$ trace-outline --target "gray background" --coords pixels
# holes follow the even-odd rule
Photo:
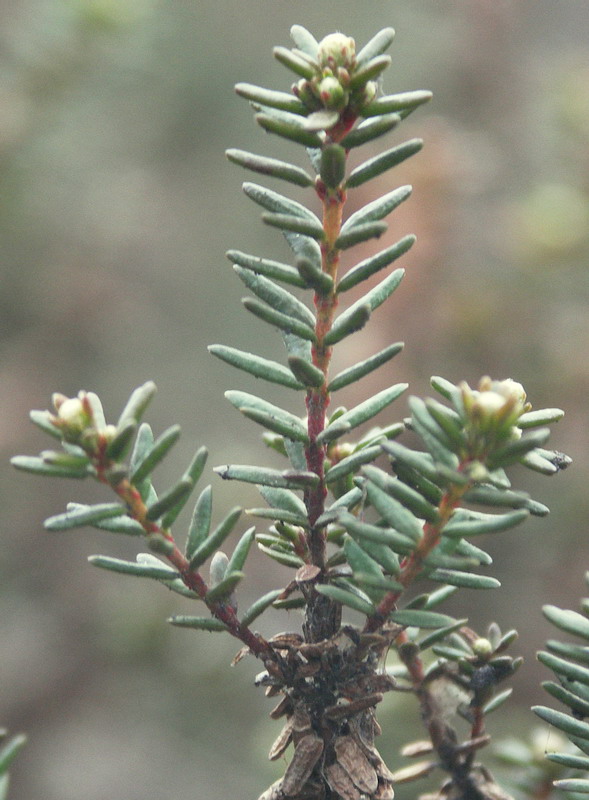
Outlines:
[[[173,422],[182,423],[183,439],[157,474],[162,489],[181,473],[195,448],[206,443],[211,463],[266,463],[258,432],[222,399],[225,388],[254,389],[254,382],[207,356],[206,344],[219,341],[281,359],[281,341],[239,307],[243,290],[223,254],[230,247],[283,260],[289,254],[278,233],[263,226],[239,187],[249,176],[227,162],[223,150],[234,146],[296,160],[298,148],[263,134],[231,87],[240,80],[288,90],[292,78],[270,55],[274,44],[289,45],[289,27],[301,22],[318,37],[342,29],[361,44],[387,24],[398,30],[384,90],[433,89],[434,101],[407,121],[393,139],[425,137],[425,151],[355,196],[357,205],[401,183],[413,183],[414,197],[391,217],[390,242],[414,231],[420,241],[405,260],[407,279],[387,306],[336,360],[336,369],[401,338],[407,350],[365,385],[346,393],[348,406],[389,383],[408,380],[413,393],[425,394],[431,373],[474,383],[485,373],[522,380],[535,407],[559,405],[568,411],[552,442],[575,457],[575,468],[554,480],[520,474],[517,483],[551,506],[552,516],[487,543],[504,590],[475,596],[467,591],[449,611],[470,617],[482,629],[491,618],[522,633],[517,650],[527,655],[510,712],[492,721],[492,731],[525,731],[536,724],[526,707],[542,698],[534,653],[550,632],[539,611],[543,601],[572,606],[584,591],[583,572],[589,562],[587,539],[588,363],[589,127],[588,4],[580,0],[425,0],[316,2],[101,0],[6,0],[0,8],[0,300],[1,594],[1,725],[30,734],[30,742],[12,769],[13,800],[160,800],[164,798],[255,797],[284,767],[267,763],[265,754],[279,726],[266,718],[271,705],[251,684],[259,665],[247,659],[232,670],[228,665],[237,647],[227,638],[172,629],[164,620],[170,614],[199,612],[161,587],[95,570],[85,560],[91,552],[134,558],[138,543],[89,530],[60,535],[42,532],[42,519],[63,509],[67,501],[111,500],[96,486],[19,476],[6,465],[12,453],[35,453],[51,444],[27,421],[28,408],[48,408],[52,392],[97,391],[114,420],[133,387],[152,377],[160,389],[148,417],[157,432]],[[393,767],[399,742],[414,734],[415,709],[394,697],[383,703],[381,752]],[[259,591],[283,585],[289,573],[253,557],[241,599],[244,608]],[[254,492],[215,482],[215,519],[234,503],[252,504]],[[260,627],[267,633],[300,625],[295,615],[269,617]],[[269,397],[302,414],[294,396],[276,389]],[[407,413],[404,399],[389,412],[395,420]],[[180,542],[186,514],[176,526]]]

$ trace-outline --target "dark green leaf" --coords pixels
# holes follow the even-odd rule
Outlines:
[[[226,574],[226,577],[208,591],[206,595],[206,599],[207,603],[214,604],[222,601],[230,595],[240,581],[245,577],[243,573],[238,571]]]
[[[363,377],[389,361],[403,349],[404,343],[394,343],[389,346],[375,355],[344,370],[334,377],[330,383],[328,389],[331,392],[337,391],[346,386],[359,380]]]
[[[179,482],[172,487],[154,502],[148,505],[146,513],[146,518],[153,521],[161,519],[165,515],[175,518],[184,506],[188,498],[194,487],[194,482],[191,478],[183,477]],[[165,529],[168,526],[162,525]]]
[[[225,397],[240,411],[247,417],[266,426],[271,430],[296,441],[308,442],[307,430],[300,419],[294,415],[254,395],[244,392],[231,390],[224,393]]]
[[[512,528],[526,520],[530,516],[527,511],[522,509],[505,514],[493,515],[487,515],[483,518],[479,518],[470,520],[464,520],[460,517],[455,518],[451,518],[450,522],[444,527],[444,535],[460,537],[467,536],[474,536],[489,533],[501,532]]]
[[[434,464],[432,457],[429,453],[412,450],[397,442],[392,441],[388,441],[382,444],[382,449],[392,458],[395,471],[402,464],[408,467],[422,475],[429,481],[433,483],[440,481],[438,471]]]
[[[356,57],[356,62],[357,66],[361,67],[369,61],[382,53],[388,49],[394,40],[395,32],[392,27],[385,27],[376,34],[361,48]]]
[[[322,139],[319,134],[304,127],[304,122],[298,122],[296,116],[291,119],[280,119],[266,113],[258,113],[255,118],[258,124],[269,133],[273,133],[296,143],[312,148],[319,148],[322,144]]]
[[[180,425],[173,425],[161,434],[133,470],[130,479],[133,484],[139,484],[148,476],[178,440],[180,436],[181,430]]]
[[[463,627],[469,620],[465,618],[466,619],[456,620],[449,625],[439,628],[433,632],[425,636],[418,642],[420,650],[423,652],[430,647],[446,638],[451,633]]]
[[[240,571],[243,567],[247,558],[249,551],[254,540],[255,532],[255,528],[251,527],[242,535],[231,556],[228,563],[226,572],[229,574]]]
[[[246,83],[238,83],[235,87],[236,93],[250,101],[296,114],[305,115],[307,112],[306,106],[297,98],[293,94],[267,89]]]
[[[116,434],[107,447],[105,454],[108,459],[115,461],[120,460],[125,454],[130,446],[137,429],[137,424],[135,420],[129,419],[123,426],[118,429]]]
[[[289,366],[294,376],[307,387],[319,388],[325,383],[325,376],[323,372],[309,361],[298,356],[290,355],[288,359]]]
[[[70,466],[55,464],[48,464],[43,458],[30,456],[15,456],[10,459],[10,463],[17,469],[37,475],[53,477],[60,477],[81,479],[86,477],[92,473],[88,465]]]
[[[542,706],[533,706],[532,710],[543,720],[569,735],[585,739],[589,739],[589,724],[580,720],[575,719],[568,715],[562,712]]]
[[[277,46],[273,48],[273,54],[276,59],[290,70],[307,79],[312,79],[315,74],[315,70],[311,63],[301,56],[297,55],[294,51],[282,46]]]
[[[185,553],[187,558],[190,559],[194,553],[205,540],[208,535],[210,528],[212,509],[212,490],[210,485],[203,489],[197,500],[192,516],[189,528]]]
[[[324,338],[324,344],[329,347],[334,345],[349,335],[362,329],[367,323],[371,313],[371,309],[369,303],[364,303],[359,305],[355,304],[344,312],[336,319],[331,328]]]
[[[319,241],[323,240],[325,235],[321,222],[304,219],[293,215],[274,213],[262,213],[262,221],[266,224],[284,231],[292,232],[311,237]]]
[[[413,139],[386,151],[368,160],[357,167],[351,172],[346,182],[346,188],[355,188],[393,168],[421,150],[423,146],[423,140],[419,139]]]
[[[564,631],[583,638],[589,640],[589,619],[585,616],[577,612],[570,610],[564,610],[552,605],[545,605],[542,609],[544,616],[557,627]]]
[[[249,627],[253,621],[263,613],[281,594],[283,590],[279,589],[277,590],[273,590],[265,594],[254,602],[247,610],[240,621],[243,626]]]
[[[356,539],[357,544],[382,567],[387,574],[398,575],[400,569],[398,556],[387,546],[364,537],[359,540]]]
[[[346,291],[379,271],[406,253],[412,246],[416,240],[415,235],[408,235],[390,247],[362,261],[352,268],[346,274],[339,282],[337,288],[338,293]]]
[[[390,496],[382,486],[380,487],[370,481],[366,484],[366,491],[371,503],[386,522],[393,528],[397,530],[413,542],[418,543],[422,536],[422,525],[408,509],[395,498]]]
[[[258,542],[258,548],[264,553],[281,565],[297,569],[304,564],[303,559],[292,552],[287,552],[281,549],[264,545],[262,542]]]
[[[568,753],[557,753],[547,752],[546,757],[550,760],[561,765],[577,769],[589,770],[589,757],[570,754]]]
[[[266,304],[259,301],[254,298],[245,298],[242,302],[246,309],[262,320],[287,333],[312,342],[316,342],[316,336],[314,330],[306,324],[288,315],[275,310]]]
[[[589,647],[569,643],[565,643],[554,640],[548,640],[546,646],[549,652],[556,654],[568,659],[582,664],[589,665]]]
[[[401,116],[405,116],[420,105],[430,100],[433,95],[428,91],[418,90],[379,97],[361,110],[361,116],[367,117],[398,112]]]
[[[344,542],[344,551],[349,565],[354,573],[359,572],[368,575],[383,577],[381,568],[377,562],[365,551],[348,535]]]
[[[381,451],[380,443],[355,452],[341,460],[328,469],[325,476],[325,481],[328,485],[352,473],[355,473],[361,465],[371,462],[377,458]]]
[[[174,615],[167,620],[173,625],[179,627],[192,628],[197,630],[201,630],[209,632],[223,632],[227,630],[226,625],[220,620],[209,617],[201,617],[181,615]]]
[[[579,697],[576,693],[565,688],[559,683],[550,681],[542,682],[542,687],[552,696],[570,708],[574,712],[584,717],[589,716],[589,701]]]
[[[255,273],[273,279],[301,288],[305,288],[305,283],[301,278],[297,270],[288,265],[268,259],[264,259],[259,257],[246,254],[240,251],[231,250],[226,253],[227,258],[234,264],[238,265]]]
[[[396,554],[405,555],[412,553],[415,548],[415,544],[409,537],[390,528],[381,528],[377,526],[358,521],[356,517],[350,514],[342,513],[339,518],[341,523],[354,539],[358,539],[360,546],[364,538],[375,542],[382,545],[388,545]]]
[[[315,486],[319,480],[318,476],[311,472],[286,470],[282,471],[264,467],[258,467],[246,465],[228,465],[215,468],[215,472],[225,480],[238,480],[246,482],[279,488],[298,489]]]
[[[394,622],[405,627],[415,627],[429,629],[444,628],[453,625],[455,621],[452,617],[435,612],[417,609],[402,609],[391,613],[389,618]]]
[[[345,176],[346,166],[346,153],[343,147],[339,144],[328,144],[322,148],[320,159],[320,178],[329,189],[336,189],[342,182]],[[339,116],[336,111],[336,121]]]
[[[526,435],[499,448],[492,453],[486,462],[491,470],[499,467],[505,467],[517,462],[524,456],[536,448],[544,444],[549,437],[550,433],[550,428],[541,428]]]
[[[0,775],[4,776],[10,766],[27,741],[27,737],[23,734],[18,734],[5,743],[0,750]]]
[[[158,389],[153,381],[149,381],[144,384],[133,391],[119,418],[117,425],[117,429],[122,428],[130,419],[138,423],[147,407]]]
[[[312,186],[315,182],[308,173],[303,169],[295,165],[279,160],[254,154],[249,152],[237,149],[228,149],[226,154],[230,161],[253,171],[288,181],[293,184],[304,187]]]
[[[580,793],[589,793],[589,779],[572,778],[564,779],[554,780],[553,786],[565,792]]]
[[[380,392],[346,412],[336,420],[335,424],[348,426],[348,430],[357,427],[376,416],[379,412],[388,406],[404,392],[408,385],[406,384],[397,384]],[[323,439],[324,434],[329,438],[329,424],[324,432],[317,437],[318,442]]]
[[[333,289],[333,280],[330,275],[318,268],[314,263],[303,258],[297,259],[297,269],[305,286],[314,290],[321,295],[328,295]]]
[[[412,489],[398,480],[386,474],[384,471],[372,466],[366,466],[362,469],[370,481],[385,492],[391,497],[396,499],[415,516],[434,524],[438,522],[439,516],[438,511],[416,491]]]
[[[542,504],[531,499],[526,493],[496,489],[493,487],[485,485],[486,486],[478,486],[468,490],[464,496],[465,500],[472,503],[498,507],[525,508],[532,514],[538,516],[545,516],[549,513],[549,509]]]
[[[498,580],[490,576],[486,576],[449,569],[439,568],[428,574],[428,579],[459,587],[474,589],[489,589],[500,588],[501,584]]]
[[[218,525],[213,530],[204,542],[199,545],[190,558],[190,566],[191,570],[196,570],[207,560],[209,556],[221,546],[233,529],[242,511],[241,507],[234,507]]]
[[[146,563],[137,563],[100,555],[92,555],[87,560],[93,565],[114,572],[140,577],[145,577],[153,579],[167,581],[172,580],[178,577],[178,573],[172,568],[167,566],[154,557],[153,560]],[[138,554],[146,556],[151,554]]]
[[[410,196],[412,190],[412,186],[402,186],[367,204],[351,215],[342,226],[339,239],[357,226],[378,221],[384,218]],[[336,241],[336,247],[339,246]]]
[[[390,56],[386,55],[380,55],[368,60],[364,61],[356,68],[351,77],[349,85],[351,92],[364,86],[371,80],[377,79],[380,74],[391,64],[392,60]]]
[[[494,696],[490,701],[483,706],[483,714],[486,715],[494,711],[506,702],[513,693],[513,688],[510,687]]]
[[[573,680],[578,681],[585,685],[589,685],[589,669],[585,667],[575,664],[557,656],[540,651],[537,656],[539,661],[556,673],[558,676],[563,675]]]
[[[76,504],[69,508],[67,512],[53,516],[45,520],[44,526],[47,530],[54,531],[66,530],[87,525],[91,525],[107,518],[120,516],[126,514],[126,508],[118,503],[105,503],[87,506],[83,506]]]
[[[269,508],[265,507],[263,508],[247,508],[246,512],[249,516],[253,516],[262,519],[269,519],[275,521],[279,521],[303,527],[308,526],[308,519],[294,512],[283,509]]]
[[[362,145],[385,134],[395,128],[402,119],[398,114],[389,114],[363,121],[359,126],[351,131],[342,139],[340,143],[343,148],[350,149]]]
[[[246,286],[273,309],[297,320],[313,328],[315,324],[315,316],[309,308],[288,291],[278,286],[272,281],[249,270],[237,266],[233,268],[238,276]]]
[[[363,242],[373,238],[379,238],[388,228],[387,224],[383,222],[378,221],[355,225],[345,233],[340,233],[335,243],[336,249],[344,250]]]
[[[343,605],[347,606],[368,616],[371,616],[376,613],[376,609],[372,603],[341,587],[332,585],[318,584],[315,588],[319,593]]]

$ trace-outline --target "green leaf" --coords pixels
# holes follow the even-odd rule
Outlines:
[[[229,597],[239,582],[245,577],[244,573],[238,571],[226,574],[226,577],[208,591],[206,595],[206,599],[207,603],[214,604],[220,602]]]
[[[373,616],[376,612],[376,608],[372,603],[341,587],[328,584],[319,584],[315,586],[317,592],[343,605],[347,606],[368,616]]]
[[[422,518],[433,524],[437,523],[439,519],[438,511],[416,491],[404,484],[399,480],[388,475],[381,469],[371,466],[364,466],[363,471],[371,482],[388,494],[391,497],[397,500],[407,509],[417,517]]]
[[[305,288],[305,284],[297,270],[288,265],[268,259],[266,259],[251,255],[235,250],[229,250],[226,254],[227,258],[234,264],[250,270],[255,273],[276,280],[301,288]]]
[[[46,462],[43,458],[30,456],[15,456],[10,459],[10,462],[16,469],[38,475],[53,477],[60,477],[81,479],[86,477],[93,472],[88,464],[78,462],[78,466],[59,464],[51,464]]]
[[[159,499],[148,505],[146,512],[146,518],[152,521],[159,520],[165,515],[170,518],[175,519],[184,506],[194,487],[194,481],[188,477],[183,477],[180,481],[159,497]],[[162,524],[163,529],[169,527]]]
[[[269,607],[282,593],[282,589],[273,590],[265,594],[254,602],[247,610],[244,614],[241,620],[241,624],[247,627]]]
[[[297,259],[297,269],[306,288],[310,288],[321,295],[328,295],[333,289],[333,280],[330,275],[324,272],[313,263],[303,258]]]
[[[589,701],[580,697],[575,693],[563,687],[560,683],[556,683],[551,681],[544,681],[542,686],[549,694],[567,706],[573,711],[585,717],[589,715]]]
[[[545,475],[553,475],[559,471],[559,467],[550,460],[541,455],[540,448],[527,453],[518,460],[523,466]]]
[[[544,616],[557,627],[561,630],[583,638],[589,640],[589,619],[585,616],[577,612],[570,610],[564,610],[552,605],[545,605],[542,609]]]
[[[514,527],[529,518],[529,512],[522,509],[505,514],[493,515],[486,515],[481,518],[477,518],[469,520],[464,520],[458,516],[453,517],[444,528],[444,535],[460,537],[473,536],[504,531]]]
[[[355,304],[337,317],[330,330],[324,338],[324,345],[330,347],[334,345],[351,334],[360,330],[366,325],[371,314],[371,309],[369,303],[368,302],[361,304]]]
[[[344,551],[349,565],[354,573],[358,572],[368,575],[383,577],[381,568],[377,562],[355,542],[355,540],[348,535],[345,539],[344,544]]]
[[[130,446],[137,430],[137,424],[135,420],[129,419],[123,426],[118,429],[116,434],[106,448],[105,454],[108,459],[115,461],[122,459]]]
[[[227,465],[218,467],[214,470],[223,480],[236,480],[278,488],[297,489],[316,486],[320,480],[314,472],[284,470],[282,471],[270,468],[245,465]]]
[[[517,462],[525,455],[536,448],[541,446],[548,440],[550,433],[550,428],[541,428],[526,435],[499,448],[492,453],[487,460],[487,464],[490,469],[494,469],[498,467],[505,467]]]
[[[412,246],[416,240],[415,235],[408,235],[390,247],[360,262],[346,273],[346,274],[339,282],[337,288],[338,293],[344,292],[370,277],[406,253]]]
[[[433,418],[423,399],[416,397],[410,397],[409,404],[412,414],[411,425],[423,441],[435,462],[456,471],[458,460],[453,450],[454,446],[453,441]]]
[[[340,233],[335,243],[335,248],[341,250],[345,250],[349,248],[372,238],[379,238],[389,228],[385,222],[378,221],[355,225],[355,226],[344,233]]]
[[[407,388],[408,384],[400,383],[379,392],[372,397],[346,412],[336,420],[335,424],[348,426],[348,430],[357,427],[362,424],[371,419],[397,399]],[[330,438],[329,433],[330,428],[329,424],[322,433],[317,438],[318,442],[323,441],[325,435],[329,441]]]
[[[297,98],[293,94],[279,91],[271,90],[244,82],[236,84],[235,89],[236,93],[252,102],[259,103],[263,105],[301,115],[306,115],[307,109],[305,105]]]
[[[320,109],[310,113],[305,120],[305,129],[313,131],[326,131],[333,127],[339,120],[339,111],[324,109]]]
[[[359,126],[348,133],[340,142],[341,146],[348,150],[362,145],[381,136],[394,129],[401,121],[401,117],[397,114],[388,114],[363,121]]]
[[[339,144],[332,143],[325,145],[322,149],[320,157],[320,177],[328,189],[336,189],[342,182],[345,176],[346,166],[346,153],[343,147]],[[339,116],[336,111],[336,121]]]
[[[459,587],[474,589],[491,589],[500,588],[501,584],[498,580],[490,576],[486,576],[444,568],[438,568],[428,574],[428,579]]]
[[[318,217],[311,211],[302,204],[268,188],[251,182],[245,182],[242,187],[245,195],[268,211],[275,213],[289,215],[316,223],[320,224]]]
[[[423,652],[430,647],[446,638],[450,634],[464,626],[469,620],[465,618],[466,619],[456,620],[446,626],[437,629],[423,637],[418,643],[421,652]]]
[[[285,386],[292,389],[304,389],[303,385],[296,380],[291,370],[278,363],[261,357],[254,354],[223,345],[211,345],[207,347],[210,353],[227,363],[252,375],[257,378],[261,378],[270,382]]]
[[[369,159],[354,169],[350,174],[346,182],[346,189],[355,188],[380,175],[401,163],[421,150],[423,146],[423,140],[419,139],[412,139]]]
[[[325,477],[325,481],[328,485],[352,473],[355,473],[361,465],[372,462],[380,455],[381,451],[380,443],[369,447],[367,447],[350,455],[339,461],[327,470]]]
[[[222,621],[215,618],[207,617],[201,617],[181,615],[175,615],[168,619],[169,623],[177,627],[192,628],[197,630],[201,630],[209,632],[223,632],[227,630],[227,626]]]
[[[439,482],[440,480],[438,471],[430,454],[425,452],[412,450],[397,442],[391,441],[387,441],[381,446],[385,453],[391,457],[395,471],[400,464],[402,464],[421,474],[431,482]]]
[[[289,366],[294,376],[307,387],[319,388],[325,383],[325,376],[321,369],[314,366],[310,361],[295,355],[290,355],[288,359]]]
[[[138,423],[158,389],[153,381],[149,381],[144,384],[133,391],[119,418],[116,428],[121,429],[130,419]]]
[[[362,587],[371,597],[374,592],[378,600],[384,592],[400,592],[405,589],[400,583],[383,575],[369,574],[354,571],[354,579],[358,585]]]
[[[339,335],[347,326],[349,322],[357,319],[359,323],[364,320],[361,328],[365,324],[371,313],[383,303],[395,290],[399,285],[404,275],[404,269],[397,269],[389,275],[361,298],[353,304],[335,320],[331,330],[324,339],[325,343],[330,345],[339,341],[349,334]],[[350,332],[360,329],[354,328]]]
[[[303,559],[292,552],[287,552],[281,549],[277,549],[273,547],[266,546],[262,542],[258,542],[258,546],[259,550],[267,555],[281,565],[297,569],[304,564]]]
[[[133,484],[139,484],[148,476],[178,440],[180,436],[181,430],[180,425],[172,425],[162,433],[132,471],[130,479]]]
[[[315,324],[315,316],[312,311],[288,291],[278,286],[273,281],[237,266],[233,268],[238,276],[247,287],[263,301],[277,311],[294,318],[312,328]]]
[[[486,485],[474,487],[465,493],[464,498],[467,502],[472,503],[498,507],[525,508],[532,514],[536,516],[545,516],[549,513],[549,509],[544,505],[531,499],[526,493],[504,490],[500,490],[490,486]]]
[[[418,543],[422,536],[422,525],[409,510],[402,505],[396,498],[389,496],[385,489],[376,485],[374,482],[369,481],[366,486],[366,490],[369,500],[388,525],[397,530],[413,542]]]
[[[389,48],[394,40],[395,32],[392,27],[386,27],[381,30],[370,39],[361,49],[356,56],[356,61],[357,67],[361,67],[372,59],[381,54]]]
[[[589,669],[572,663],[560,657],[542,651],[537,654],[538,660],[550,669],[555,672],[558,676],[563,675],[573,680],[578,681],[583,684],[589,686]]]
[[[546,646],[549,652],[559,655],[565,658],[582,664],[589,665],[589,647],[585,646],[561,642],[554,640],[548,640]]]
[[[271,507],[286,510],[305,518],[307,513],[306,507],[303,501],[295,494],[289,490],[278,488],[273,488],[265,486],[259,486],[259,491],[262,496]]]
[[[292,26],[290,30],[290,34],[297,48],[305,54],[314,59],[317,57],[319,44],[315,38],[307,29],[302,26],[297,24]]]
[[[292,71],[306,79],[312,79],[315,74],[315,69],[310,62],[295,52],[283,46],[277,46],[273,48],[273,54],[276,59],[285,66]]]
[[[506,702],[513,693],[513,688],[510,687],[494,696],[490,701],[483,706],[483,714],[486,715],[494,711]]]
[[[302,187],[306,187],[314,185],[314,180],[305,170],[295,165],[276,159],[258,155],[245,151],[237,149],[230,149],[226,151],[226,155],[230,161],[258,173],[281,179]]]
[[[188,532],[185,554],[189,560],[197,549],[205,540],[209,533],[211,521],[212,509],[212,489],[210,485],[203,489],[196,502],[192,516]]]
[[[356,382],[366,375],[388,362],[403,349],[404,343],[394,343],[369,358],[346,369],[336,375],[330,383],[328,387],[329,392],[337,391],[346,386]]]
[[[288,315],[275,310],[266,304],[259,301],[253,298],[246,298],[242,301],[245,308],[259,318],[272,325],[289,334],[293,334],[307,341],[316,342],[316,336],[314,330],[306,324]]]
[[[87,506],[81,506],[77,504],[70,508],[68,505],[68,512],[53,516],[45,520],[44,526],[47,530],[54,531],[68,530],[86,525],[91,525],[104,519],[124,515],[126,515],[126,508],[118,503],[104,503]]]
[[[246,512],[249,516],[253,516],[262,519],[269,519],[274,521],[278,521],[304,527],[308,527],[308,519],[294,512],[282,509],[270,508],[265,507],[263,508],[247,508]]]
[[[521,430],[543,425],[548,425],[559,421],[564,415],[564,411],[557,408],[547,408],[527,412],[523,414],[518,418],[517,425]]]
[[[570,754],[568,753],[558,753],[548,752],[545,757],[554,762],[571,768],[578,769],[589,770],[589,757]]]
[[[382,219],[389,214],[411,195],[412,187],[407,185],[398,188],[367,204],[350,216],[342,226],[339,239],[347,233],[357,226],[377,221]],[[339,246],[336,240],[336,247]]]
[[[419,106],[431,99],[432,93],[428,91],[420,90],[412,91],[379,97],[367,106],[363,107],[360,113],[364,117],[368,117],[398,112],[402,117],[405,116]]]
[[[575,719],[568,715],[562,712],[542,706],[533,706],[532,709],[540,718],[570,736],[574,736],[583,739],[589,739],[589,724],[580,720]]]
[[[254,395],[242,391],[230,390],[224,393],[229,402],[247,417],[266,426],[271,430],[296,441],[308,442],[307,430],[300,419],[294,415]]]
[[[167,566],[163,563],[153,557],[153,562],[143,563],[138,563],[100,555],[92,555],[87,559],[92,565],[106,570],[138,577],[145,577],[159,580],[168,581],[178,577],[178,573],[172,568]],[[146,556],[150,554],[138,554]]]
[[[270,133],[273,133],[293,142],[312,148],[319,148],[322,144],[322,137],[314,131],[308,130],[304,125],[304,121],[299,121],[295,116],[291,119],[281,119],[266,113],[258,113],[255,117],[257,123],[265,130]]]
[[[292,215],[275,213],[262,213],[262,221],[269,226],[278,228],[283,231],[288,231],[311,237],[321,242],[326,236],[320,222],[304,219],[300,217]]]
[[[197,570],[209,557],[215,551],[219,549],[225,540],[231,533],[242,511],[241,507],[234,507],[218,525],[213,530],[210,534],[196,549],[190,558],[190,570]]]
[[[453,403],[456,407],[456,402],[461,396],[461,391],[457,386],[446,379],[439,376],[432,376],[430,380],[430,385],[446,399]]]
[[[27,737],[23,734],[19,734],[14,736],[0,748],[0,775],[4,775],[7,771],[12,763],[27,741]]]
[[[388,546],[396,553],[403,555],[407,555],[413,552],[415,548],[415,543],[408,537],[401,533],[389,528],[381,528],[377,526],[358,521],[356,517],[351,514],[341,513],[339,519],[340,522],[354,539],[359,540],[358,544],[362,545],[362,540],[365,538],[378,544]]]
[[[242,535],[233,552],[229,560],[226,571],[227,574],[238,572],[243,568],[255,536],[255,527],[251,527]]]
[[[453,410],[431,398],[425,399],[425,406],[429,414],[441,429],[454,448],[456,452],[460,452],[467,446],[467,438],[463,427],[463,423],[458,414]]]
[[[400,569],[398,556],[387,546],[364,537],[360,541],[356,538],[357,544],[383,568],[386,573],[394,575],[398,574]]]
[[[402,609],[391,613],[389,617],[392,621],[405,627],[413,627],[429,629],[445,628],[454,624],[455,620],[449,616],[435,612],[418,609]]]
[[[391,57],[387,55],[379,55],[358,65],[352,74],[349,85],[351,92],[364,87],[368,81],[377,79],[380,74],[392,63]]]
[[[571,778],[567,779],[554,780],[553,786],[565,792],[580,793],[589,793],[589,780],[577,778]]]
[[[29,413],[30,420],[44,432],[56,439],[61,440],[62,437],[60,429],[54,425],[51,421],[53,415],[48,410],[31,410]]]

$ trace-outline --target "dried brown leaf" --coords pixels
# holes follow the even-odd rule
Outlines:
[[[378,783],[378,775],[361,748],[352,736],[342,736],[337,739],[334,745],[337,760],[345,770],[358,788],[365,792],[372,793],[377,789]]]
[[[282,780],[282,791],[285,796],[290,797],[295,796],[300,793],[310,776],[322,753],[324,745],[323,740],[314,734],[308,734],[301,739],[296,746],[295,752]]]

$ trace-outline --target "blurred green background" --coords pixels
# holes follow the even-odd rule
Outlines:
[[[589,4],[584,0],[385,0],[324,2],[100,0],[7,0],[0,6],[0,361],[1,531],[1,725],[30,734],[29,743],[12,770],[13,800],[150,800],[221,797],[255,798],[284,768],[265,759],[279,726],[266,718],[272,704],[251,683],[260,666],[249,660],[229,669],[236,645],[227,638],[173,629],[164,622],[169,613],[197,613],[187,602],[156,585],[101,572],[86,564],[90,552],[134,558],[138,543],[93,531],[50,535],[42,531],[42,519],[63,509],[67,501],[111,500],[95,486],[19,476],[6,465],[14,453],[36,453],[50,444],[28,421],[29,408],[48,408],[53,390],[72,395],[82,388],[99,392],[111,418],[116,418],[132,388],[154,378],[160,391],[147,417],[157,432],[173,422],[182,423],[183,439],[158,473],[161,489],[180,474],[195,448],[204,442],[211,451],[210,464],[267,460],[255,426],[245,422],[221,397],[226,388],[254,389],[255,383],[207,356],[206,344],[219,341],[280,359],[281,341],[247,316],[238,302],[244,291],[223,254],[230,247],[278,259],[289,258],[286,246],[241,194],[240,182],[251,177],[225,161],[224,150],[231,146],[296,159],[298,148],[264,135],[231,87],[240,80],[288,90],[292,77],[270,56],[273,44],[289,45],[289,26],[301,22],[318,37],[340,29],[363,43],[384,25],[397,28],[393,67],[385,75],[386,92],[429,88],[435,100],[404,123],[394,142],[417,135],[427,140],[423,152],[352,199],[358,205],[398,184],[413,183],[414,197],[392,216],[388,243],[412,231],[420,241],[404,260],[408,275],[396,296],[336,360],[342,366],[400,338],[407,350],[368,384],[346,394],[348,406],[388,383],[409,380],[413,394],[427,393],[430,374],[476,383],[483,373],[522,380],[535,407],[560,405],[568,415],[555,431],[553,445],[573,455],[575,467],[552,481],[521,473],[519,483],[551,506],[552,516],[487,543],[504,590],[474,596],[466,590],[453,610],[483,627],[492,619],[521,631],[519,649],[526,657],[511,710],[491,723],[497,733],[536,725],[527,707],[541,698],[535,652],[550,632],[540,613],[542,601],[574,607],[589,563],[588,527],[589,270]],[[383,705],[381,751],[393,767],[399,743],[414,733],[415,709],[391,696]],[[245,608],[256,592],[283,585],[289,573],[253,557],[241,601]],[[216,487],[216,519],[230,505],[251,503],[255,494],[220,482]],[[270,616],[260,626],[265,633],[300,626],[295,614]],[[301,413],[287,391],[270,396]],[[404,400],[393,409],[394,420],[407,413]],[[403,723],[386,726],[400,706]]]

